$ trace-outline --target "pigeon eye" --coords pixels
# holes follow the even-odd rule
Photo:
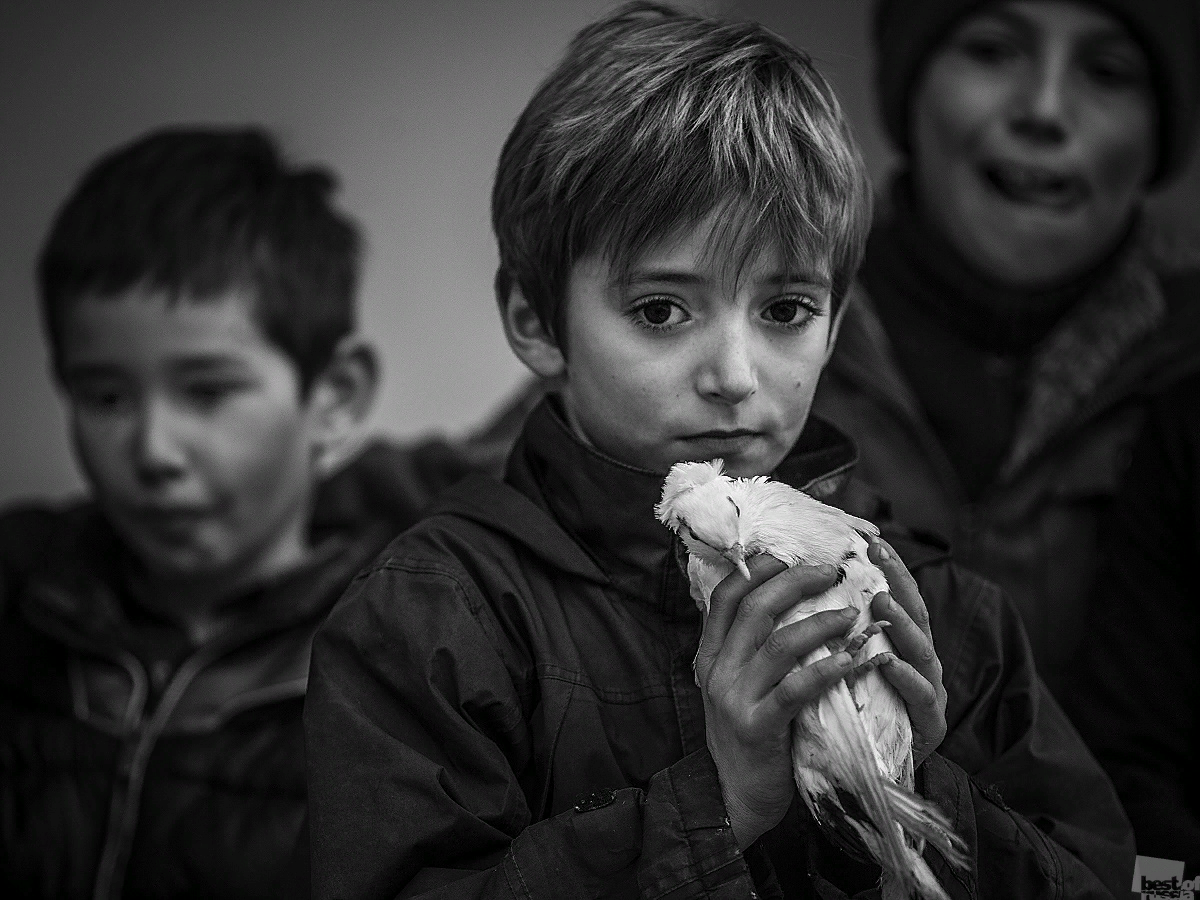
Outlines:
[[[729,501],[733,506],[735,510],[735,515],[740,516],[740,509],[737,504],[732,497],[728,497]]]

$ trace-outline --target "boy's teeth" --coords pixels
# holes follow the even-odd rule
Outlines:
[[[1034,203],[1061,204],[1073,200],[1078,192],[1070,179],[1047,170],[1021,166],[996,166],[987,172],[990,181],[1004,194],[1015,200]]]

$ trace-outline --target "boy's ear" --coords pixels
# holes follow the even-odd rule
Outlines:
[[[565,358],[557,343],[546,329],[536,311],[515,285],[508,293],[507,299],[499,300],[501,316],[506,338],[515,355],[535,374],[545,379],[557,379],[562,377],[566,370]]]
[[[379,363],[375,349],[360,338],[352,335],[343,338],[338,344],[327,367],[311,384],[306,402],[314,467],[317,478],[328,477],[348,462],[362,447],[367,437],[366,426],[378,387]]]

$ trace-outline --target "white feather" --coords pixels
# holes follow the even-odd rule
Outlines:
[[[912,729],[904,701],[877,669],[867,666],[803,710],[793,723],[793,765],[796,784],[815,819],[837,839],[855,838],[882,867],[884,897],[907,898],[915,893],[929,900],[945,900],[946,895],[920,854],[927,839],[954,865],[964,865],[960,841],[939,809],[913,793]],[[868,560],[866,534],[879,534],[875,525],[817,500],[785,484],[763,477],[732,479],[722,473],[722,461],[678,463],[667,477],[656,515],[679,535],[689,551],[688,572],[692,596],[705,612],[714,587],[736,569],[739,558],[767,552],[788,565],[835,565],[843,574],[838,584],[819,596],[803,600],[776,621],[777,628],[826,610],[854,606],[860,611],[852,632],[859,635],[872,624],[871,599],[888,585],[882,572]],[[879,625],[854,655],[860,665],[892,647]],[[840,644],[816,649],[798,664],[807,665],[843,648]],[[844,809],[838,791],[853,795],[860,810]]]

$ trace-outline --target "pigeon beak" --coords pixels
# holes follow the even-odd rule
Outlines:
[[[750,573],[745,560],[745,552],[742,543],[736,543],[722,553],[723,557],[737,568],[740,573],[748,580],[750,579]]]

